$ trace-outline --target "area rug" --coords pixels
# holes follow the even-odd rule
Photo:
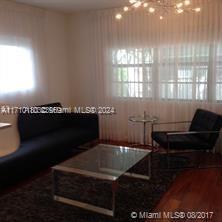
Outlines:
[[[182,169],[168,169],[162,166],[162,155],[158,154],[154,154],[152,160],[152,176],[150,181],[122,176],[119,181],[119,188],[116,197],[116,215],[114,218],[95,213],[61,203],[54,201],[52,197],[52,174],[50,173],[38,178],[10,193],[3,195],[0,199],[0,221],[3,222],[121,222],[136,221],[131,218],[131,212],[150,212],[157,204],[181,170]],[[92,187],[94,187],[94,182],[87,183],[91,185],[91,189],[85,188],[87,181],[83,182],[80,185],[86,192],[79,192],[79,196],[87,195],[91,198],[94,191]],[[183,159],[176,159],[176,166],[186,166],[190,162]],[[100,191],[100,196],[102,196],[104,192],[104,184],[98,184]],[[146,165],[141,164],[145,171],[146,169]]]

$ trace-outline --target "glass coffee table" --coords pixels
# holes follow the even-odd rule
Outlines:
[[[128,147],[99,144],[97,146],[78,155],[52,168],[53,172],[53,196],[54,200],[89,210],[99,213],[111,216],[114,216],[115,212],[116,190],[117,192],[119,178],[123,175],[131,177],[149,180],[151,175],[150,157],[151,151],[149,150]],[[110,207],[99,206],[100,201],[96,201],[97,195],[95,197],[95,201],[93,201],[93,197],[89,193],[90,201],[85,200],[83,195],[78,195],[85,192],[87,184],[95,184],[95,181],[99,182],[102,181],[109,181],[110,185]],[[132,172],[132,168],[142,161],[147,161],[142,169],[143,173],[140,173],[140,169],[138,166],[139,172]],[[72,179],[59,181],[60,179],[60,175],[68,175],[75,175]],[[69,194],[65,194],[67,190],[73,190],[71,189],[77,190],[77,195]],[[64,188],[64,194],[58,191],[67,185],[70,188]],[[79,186],[77,182],[81,179],[86,182],[81,182]],[[101,188],[98,196],[102,195]],[[72,188],[76,185],[76,189]],[[81,196],[80,200],[77,196]],[[94,185],[92,190],[94,190],[95,186]],[[80,191],[82,186],[84,188]]]

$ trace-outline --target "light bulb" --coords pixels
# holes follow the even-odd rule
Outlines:
[[[139,1],[137,1],[133,6],[136,8],[140,7],[142,3]]]
[[[179,14],[183,13],[184,10],[182,9],[177,9],[177,13]]]
[[[201,8],[195,8],[195,10],[194,8],[195,12],[200,12],[201,10]]]
[[[129,9],[126,5],[123,9],[126,13]]]
[[[129,3],[132,4],[136,3],[138,1],[136,0],[129,0]]]
[[[163,20],[163,16],[160,16],[160,20]]]
[[[155,8],[151,7],[150,6],[149,11],[150,13],[154,13],[155,12]]]
[[[182,1],[181,3],[176,4],[177,9],[178,8],[181,8],[183,5]]]
[[[184,3],[186,6],[190,5],[190,0],[185,0]]]
[[[148,7],[148,3],[146,1],[143,5],[144,8]]]
[[[117,17],[115,18],[119,20],[122,19],[122,15],[119,13],[118,14],[117,13],[115,17]]]

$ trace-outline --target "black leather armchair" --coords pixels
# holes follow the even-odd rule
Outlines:
[[[190,150],[212,150],[214,147],[218,138],[222,124],[222,116],[212,112],[205,110],[201,109],[197,109],[190,126],[189,131],[177,132],[179,131],[155,131],[154,129],[156,125],[166,124],[170,124],[189,123],[189,121],[178,122],[158,123],[154,123],[152,126],[152,140],[159,144],[162,147],[167,149],[167,153],[168,155],[171,149]]]

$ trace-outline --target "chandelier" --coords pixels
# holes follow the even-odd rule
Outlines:
[[[201,7],[193,7],[192,4],[192,0],[129,0],[129,3],[121,9],[121,12],[118,12],[115,17],[118,20],[122,19],[124,14],[128,12],[140,9],[146,10],[149,14],[154,14],[158,15],[160,20],[161,20],[168,16],[170,13],[181,14],[185,12],[195,12],[197,13],[201,11]]]

